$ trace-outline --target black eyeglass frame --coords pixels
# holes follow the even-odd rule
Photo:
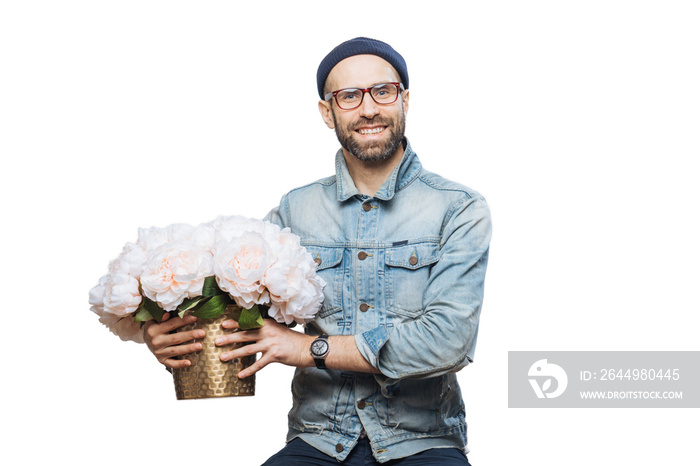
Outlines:
[[[381,105],[390,105],[396,102],[401,94],[405,89],[403,83],[397,82],[385,82],[376,84],[367,88],[344,88],[329,93],[325,95],[325,101],[330,101],[331,99],[335,99],[336,103],[341,110],[353,110],[361,106],[364,100],[365,93],[368,93],[376,104]],[[362,91],[362,96],[357,106],[350,108],[343,108],[338,101],[337,97],[338,93],[349,90],[358,90]],[[393,85],[397,87],[397,93],[395,99],[390,102],[377,102],[371,92],[374,88],[388,85]]]

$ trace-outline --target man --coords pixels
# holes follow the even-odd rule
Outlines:
[[[268,320],[261,329],[232,334],[216,343],[223,345],[242,341],[255,343],[221,355],[226,360],[260,352],[260,359],[239,377],[249,376],[273,361],[297,367],[292,386],[293,406],[289,414],[288,444],[265,465],[356,464],[469,464],[465,455],[466,423],[456,372],[473,360],[491,231],[488,207],[480,194],[424,170],[404,135],[405,117],[409,107],[408,74],[404,59],[386,43],[360,37],[340,44],[323,59],[317,73],[319,110],[326,125],[335,130],[342,147],[336,155],[336,175],[289,192],[266,218],[296,233],[318,264],[318,272],[326,283],[323,307],[304,335]],[[173,357],[200,349],[200,343],[185,343],[204,336],[193,331],[169,336],[168,331],[188,323],[189,317],[147,326],[146,343],[162,363],[173,369],[187,363]],[[235,321],[226,321],[223,326],[236,329]]]

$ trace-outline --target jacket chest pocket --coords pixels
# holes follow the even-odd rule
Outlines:
[[[341,310],[343,274],[342,261],[344,248],[309,246],[305,246],[307,250],[312,256],[317,265],[317,274],[327,283],[323,290],[324,294],[324,301],[317,317],[324,318]]]
[[[419,243],[397,247],[387,248],[385,254],[385,282],[386,286],[385,293],[388,309],[392,312],[410,317],[415,317],[423,312],[423,296],[428,280],[431,268],[439,259],[438,243]]]

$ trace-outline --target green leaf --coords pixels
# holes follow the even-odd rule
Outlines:
[[[233,306],[227,313],[227,315],[237,322],[240,320],[240,316],[243,309],[238,306]]]
[[[144,296],[142,298],[142,304],[146,310],[156,321],[161,322],[164,312],[164,310],[155,302]]]
[[[257,305],[255,305],[250,309],[242,309],[240,317],[238,320],[239,326],[243,330],[247,330],[259,328],[263,326],[264,324],[263,318]]]
[[[134,316],[135,321],[138,322],[145,322],[153,319],[153,317],[148,311],[145,306],[144,302],[142,300],[142,302],[138,308]]]
[[[215,276],[205,277],[202,293],[202,297],[210,297],[220,295],[225,293],[221,290],[217,284]]]
[[[200,296],[195,298],[188,298],[184,300],[182,304],[178,308],[178,317],[183,318],[187,311],[194,310],[206,303],[210,298],[208,297]]]
[[[213,296],[198,309],[191,314],[199,318],[208,318],[206,319],[216,318],[222,315],[230,301],[230,297],[226,294],[220,294],[222,295]]]
[[[192,298],[186,298],[181,305],[177,308],[181,313],[185,311],[193,309],[196,306],[204,299],[206,299],[205,297],[201,296],[200,297]]]

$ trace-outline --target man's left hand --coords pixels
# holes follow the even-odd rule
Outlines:
[[[261,357],[252,365],[238,374],[239,379],[252,375],[270,363],[276,362],[295,367],[310,367],[315,365],[309,352],[309,348],[314,337],[295,331],[271,319],[264,319],[264,326],[255,330],[240,331],[227,335],[219,337],[215,340],[216,346],[224,346],[236,343],[252,343],[231,351],[226,352],[221,355],[221,360],[225,361],[261,353]],[[225,320],[221,326],[230,330],[240,328],[236,320]]]

